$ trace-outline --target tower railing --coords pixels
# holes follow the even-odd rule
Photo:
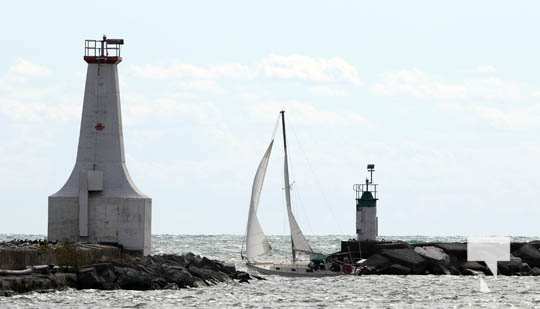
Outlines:
[[[108,39],[104,36],[103,40],[85,40],[85,57],[121,57],[121,45],[123,45],[123,39]]]
[[[362,195],[362,193],[367,191],[372,192],[375,199],[377,198],[377,188],[378,184],[374,184],[370,183],[369,184],[363,183],[365,184],[354,184],[353,186],[353,190],[354,190],[356,195],[356,199],[360,199]]]

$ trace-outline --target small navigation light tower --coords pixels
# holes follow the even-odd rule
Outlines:
[[[151,244],[151,199],[140,192],[135,186],[129,175],[125,161],[118,74],[118,65],[121,61],[120,48],[125,42],[121,39],[109,39],[103,35],[103,40],[86,40],[84,60],[88,63],[79,140],[75,166],[65,185],[48,199],[48,239],[52,241],[66,241],[100,243],[117,243],[126,250],[145,255],[150,254]]]
[[[366,179],[365,184],[355,184],[353,188],[356,194],[356,225],[357,241],[374,241],[378,235],[378,220],[376,211],[377,201],[377,184],[373,184],[373,173],[375,170],[375,164],[368,164],[367,169],[369,173],[369,178]]]

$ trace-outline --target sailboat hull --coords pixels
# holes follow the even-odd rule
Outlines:
[[[268,275],[275,275],[289,277],[331,277],[343,275],[347,275],[345,273],[326,270],[314,270],[310,269],[307,265],[297,264],[284,264],[262,263],[246,263],[246,266],[251,270],[256,271],[261,274]]]

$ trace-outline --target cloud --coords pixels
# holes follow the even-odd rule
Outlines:
[[[179,99],[173,92],[165,95],[157,97],[150,97],[142,95],[133,95],[126,97],[126,101],[130,104],[124,104],[123,111],[126,115],[126,121],[137,123],[162,121],[172,121],[176,122],[180,119],[198,124],[212,125],[220,122],[219,112],[213,103],[208,101],[188,101]]]
[[[131,66],[131,72],[138,77],[161,79],[171,78],[215,80],[222,79],[241,79],[248,80],[258,78],[268,78],[280,80],[297,80],[318,83],[343,83],[355,85],[360,85],[361,83],[358,72],[354,66],[343,59],[339,57],[328,58],[314,57],[296,54],[290,55],[281,55],[271,54],[252,64],[230,63],[211,65],[197,65],[182,63],[171,65],[153,65]]]
[[[185,92],[200,92],[216,94],[222,94],[226,93],[225,89],[221,86],[214,80],[191,80],[187,81],[179,81],[178,86],[179,90]]]
[[[254,114],[261,119],[269,119],[274,120],[277,112],[278,111],[285,109],[288,115],[294,118],[296,123],[303,125],[321,126],[342,126],[367,125],[368,121],[366,117],[350,111],[340,111],[334,108],[331,110],[324,110],[309,102],[290,100],[285,100],[283,101],[267,101],[259,102],[251,106],[251,109]]]
[[[79,119],[81,111],[81,107],[74,104],[51,104],[33,101],[20,101],[16,99],[10,99],[0,98],[0,114],[14,121],[23,122],[43,122],[47,121],[56,122],[67,122],[77,120]]]
[[[190,64],[181,63],[170,66],[149,65],[137,66],[131,66],[131,70],[135,76],[156,79],[178,78],[201,79],[221,79],[225,78],[240,79],[251,79],[253,73],[249,67],[245,65],[233,63],[223,64],[211,66],[201,66]]]
[[[309,92],[314,95],[317,96],[322,96],[339,97],[343,97],[348,95],[348,91],[345,88],[337,86],[321,85],[317,85],[319,86],[314,86],[309,88]]]
[[[533,94],[528,92],[525,85],[516,81],[507,80],[497,77],[486,77],[488,78],[471,79],[463,81],[467,91],[467,98],[484,100],[487,101],[518,101],[523,100],[531,96]]]
[[[537,127],[540,122],[540,106],[539,104],[528,107],[523,107],[519,108],[507,109],[485,106],[474,107],[474,109],[480,117],[490,122],[495,127],[507,129],[524,129],[532,127]]]
[[[417,69],[412,69],[408,70],[401,70],[384,74],[382,80],[373,86],[373,91],[378,94],[388,96],[411,96],[423,99],[461,99],[465,98],[467,90],[464,85],[448,83],[440,81],[424,72]]]
[[[60,86],[52,79],[50,70],[46,66],[40,65],[24,59],[17,59],[13,65],[0,77],[0,114],[13,121],[22,122],[37,122],[50,121],[57,122],[72,121],[79,118],[81,106],[74,103],[73,97],[66,93],[65,85]],[[51,77],[46,79],[40,77]]]
[[[496,67],[492,65],[480,65],[482,66],[478,66],[472,71],[474,72],[482,74],[492,74],[497,72]]]
[[[540,121],[540,114],[536,102],[540,94],[525,83],[494,76],[478,76],[470,78],[466,78],[456,81],[448,81],[417,69],[401,70],[384,74],[381,80],[372,86],[373,92],[379,95],[398,97],[411,97],[427,101],[433,101],[441,106],[449,107],[466,112],[472,112],[496,127],[506,129],[521,129],[532,126]],[[488,66],[475,70],[489,73],[495,73],[494,67]]]
[[[278,79],[295,79],[314,82],[325,83],[348,83],[357,85],[361,84],[358,72],[355,67],[340,57],[328,58],[319,58],[296,54],[290,55],[277,55],[273,54],[266,57],[258,64],[258,68],[263,76]]]
[[[5,80],[10,81],[22,81],[29,77],[44,77],[50,75],[50,70],[45,66],[37,64],[21,58],[18,58],[15,63],[15,64],[10,67],[5,77]]]
[[[401,70],[384,74],[382,80],[374,84],[372,89],[376,94],[388,96],[410,96],[421,99],[450,100],[456,101],[471,100],[478,100],[499,101],[506,100],[510,101],[521,100],[534,94],[528,92],[527,86],[519,82],[491,76],[492,77],[469,78],[454,82],[447,81],[417,69],[409,69],[407,70]]]

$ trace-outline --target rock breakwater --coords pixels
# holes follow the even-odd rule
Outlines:
[[[6,296],[33,291],[46,291],[63,289],[67,288],[113,290],[117,289],[140,290],[173,289],[208,286],[227,281],[248,282],[253,278],[262,279],[261,277],[251,275],[245,272],[236,270],[235,266],[190,253],[179,255],[161,255],[141,257],[137,257],[121,254],[117,254],[102,256],[88,264],[82,263],[88,255],[81,256],[77,254],[81,246],[87,248],[84,244],[70,244],[68,249],[61,249],[60,244],[55,250],[68,251],[67,257],[61,257],[61,264],[39,265],[27,266],[23,269],[0,269],[0,296]],[[33,243],[20,243],[16,248],[18,257],[23,258],[30,256],[36,256],[34,250],[38,250],[39,246],[33,249]],[[4,243],[0,249],[9,247],[14,250],[13,244],[8,245]],[[48,257],[58,261],[57,257],[49,253]],[[25,256],[19,256],[22,249],[27,251]],[[96,253],[90,257],[99,257]],[[88,253],[86,249],[81,252]]]
[[[330,255],[329,260],[337,264],[352,264],[356,274],[363,275],[383,274],[404,275],[424,275],[428,274],[439,275],[475,275],[480,274],[493,275],[484,262],[480,261],[467,261],[467,243],[410,243],[398,241],[394,242],[376,241],[362,241],[350,240],[341,242],[341,251]],[[498,261],[498,274],[512,276],[540,276],[540,241],[533,241],[529,242],[511,242],[511,261]]]

